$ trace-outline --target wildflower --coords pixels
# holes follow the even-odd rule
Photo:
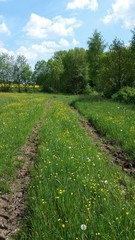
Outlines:
[[[103,182],[106,184],[109,182],[106,180]]]
[[[126,212],[126,215],[129,215],[129,212]]]
[[[98,233],[96,233],[96,236],[100,236],[101,235],[98,231]]]
[[[63,227],[61,228],[65,228],[65,224],[60,225]]]
[[[120,220],[118,219],[120,218],[116,217],[116,221]]]
[[[87,228],[88,227],[84,224],[81,225],[81,230],[85,231]]]

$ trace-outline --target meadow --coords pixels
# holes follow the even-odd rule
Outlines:
[[[32,129],[34,126],[36,121],[39,119],[43,112],[44,108],[44,104],[46,97],[41,95],[31,94],[30,95],[24,94],[0,93],[0,150],[0,192],[4,193],[5,192],[9,191],[9,181],[14,175],[16,170],[19,166],[23,164],[23,161],[17,162],[13,160],[20,148],[25,144],[28,134],[31,133]]]
[[[135,160],[135,106],[133,105],[127,104],[111,101],[106,100],[97,96],[92,96],[88,97],[80,97],[73,102],[72,105],[83,115],[87,118],[88,121],[90,121],[101,135],[106,137],[109,141],[116,143],[116,145],[118,145],[123,149],[131,156],[131,158]]]
[[[15,175],[14,172],[21,164],[14,161],[15,157],[19,150],[25,143],[28,135],[39,118],[42,122],[39,134],[39,142],[37,158],[34,164],[30,169],[31,179],[27,195],[27,210],[20,234],[15,238],[18,240],[77,240],[110,240],[114,239],[119,240],[131,240],[135,239],[135,223],[134,219],[135,213],[135,190],[134,179],[122,171],[120,167],[116,165],[111,161],[110,157],[101,151],[80,125],[78,119],[78,115],[67,105],[73,101],[79,105],[78,97],[72,96],[49,95],[43,94],[0,94],[1,110],[0,118],[1,122],[1,141],[0,145],[3,153],[0,156],[1,175],[5,182]],[[89,102],[91,108],[92,110],[92,102]],[[111,127],[113,121],[109,123]],[[1,191],[5,191],[4,186]]]
[[[127,176],[121,171],[119,167],[112,164],[106,156],[94,145],[93,140],[89,138],[86,132],[80,127],[77,117],[69,107],[60,101],[54,100],[50,102],[49,110],[47,110],[43,124],[40,133],[40,144],[36,170],[31,168],[32,180],[28,196],[28,214],[23,233],[21,233],[20,239],[31,239],[35,240],[42,239],[61,239],[65,240],[104,239],[110,240],[115,239],[120,240],[133,239],[134,233],[134,202],[135,198],[134,193],[134,180]]]

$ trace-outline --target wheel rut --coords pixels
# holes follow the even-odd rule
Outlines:
[[[30,179],[30,175],[29,168],[36,158],[36,157],[38,150],[39,139],[38,134],[40,129],[41,123],[40,119],[35,127],[34,127],[30,136],[28,136],[27,142],[25,146],[22,147],[21,152],[16,158],[15,161],[23,160],[24,164],[22,168],[17,171],[16,179],[15,181],[11,183],[10,189],[10,193],[8,194],[4,194],[0,195],[0,240],[7,240],[11,238],[11,237],[15,237],[18,232],[19,232],[21,225],[21,223],[25,215],[26,204],[25,203],[27,191],[28,184]]]
[[[121,166],[123,171],[131,175],[135,178],[135,160],[133,160],[127,155],[123,149],[118,148],[117,144],[113,141],[109,141],[107,140],[103,137],[101,135],[93,125],[93,124],[86,120],[78,111],[78,110],[71,106],[71,109],[78,115],[78,119],[81,126],[88,134],[94,141],[95,143],[101,150],[102,151],[109,155],[113,162]]]

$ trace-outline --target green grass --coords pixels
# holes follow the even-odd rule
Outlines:
[[[56,100],[50,101],[50,106],[46,105],[46,112],[40,134],[40,143],[38,157],[35,163],[35,169],[33,166],[31,169],[32,180],[28,192],[28,203],[27,214],[23,230],[17,239],[22,240],[94,240],[102,239],[103,240],[133,240],[135,237],[135,224],[134,219],[135,213],[134,202],[135,198],[134,193],[134,181],[123,172],[116,166],[110,162],[107,156],[103,155],[93,142],[79,125],[77,115],[65,104]],[[83,224],[86,230],[81,230]]]
[[[133,105],[129,105],[111,101],[106,100],[102,100],[104,99],[92,96],[90,97],[81,97],[76,100],[72,103],[74,107],[78,109],[80,113],[84,115],[89,121],[93,123],[93,124],[99,132],[106,136],[108,140],[113,140],[124,149],[125,149],[128,154],[133,158],[135,159],[135,108]]]
[[[44,110],[44,105],[46,97],[44,95],[24,94],[1,93],[0,93],[0,150],[0,192],[6,192],[9,190],[8,185],[9,185],[8,180],[14,176],[16,169],[21,163],[14,161],[14,159],[18,152],[20,148],[26,141],[28,134],[30,134],[37,120],[41,117]]]

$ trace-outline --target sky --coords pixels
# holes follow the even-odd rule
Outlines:
[[[115,37],[122,40],[127,44],[128,44],[132,37],[131,29],[132,31],[135,26],[135,0],[56,0],[0,0],[0,54],[5,52],[16,57],[18,55],[24,55],[27,59],[29,64],[33,67],[37,61],[44,59],[46,61],[51,58],[56,51],[62,50],[66,50],[77,47],[82,47],[87,49],[87,42],[92,35],[95,29],[100,32],[106,43],[111,44]]]

